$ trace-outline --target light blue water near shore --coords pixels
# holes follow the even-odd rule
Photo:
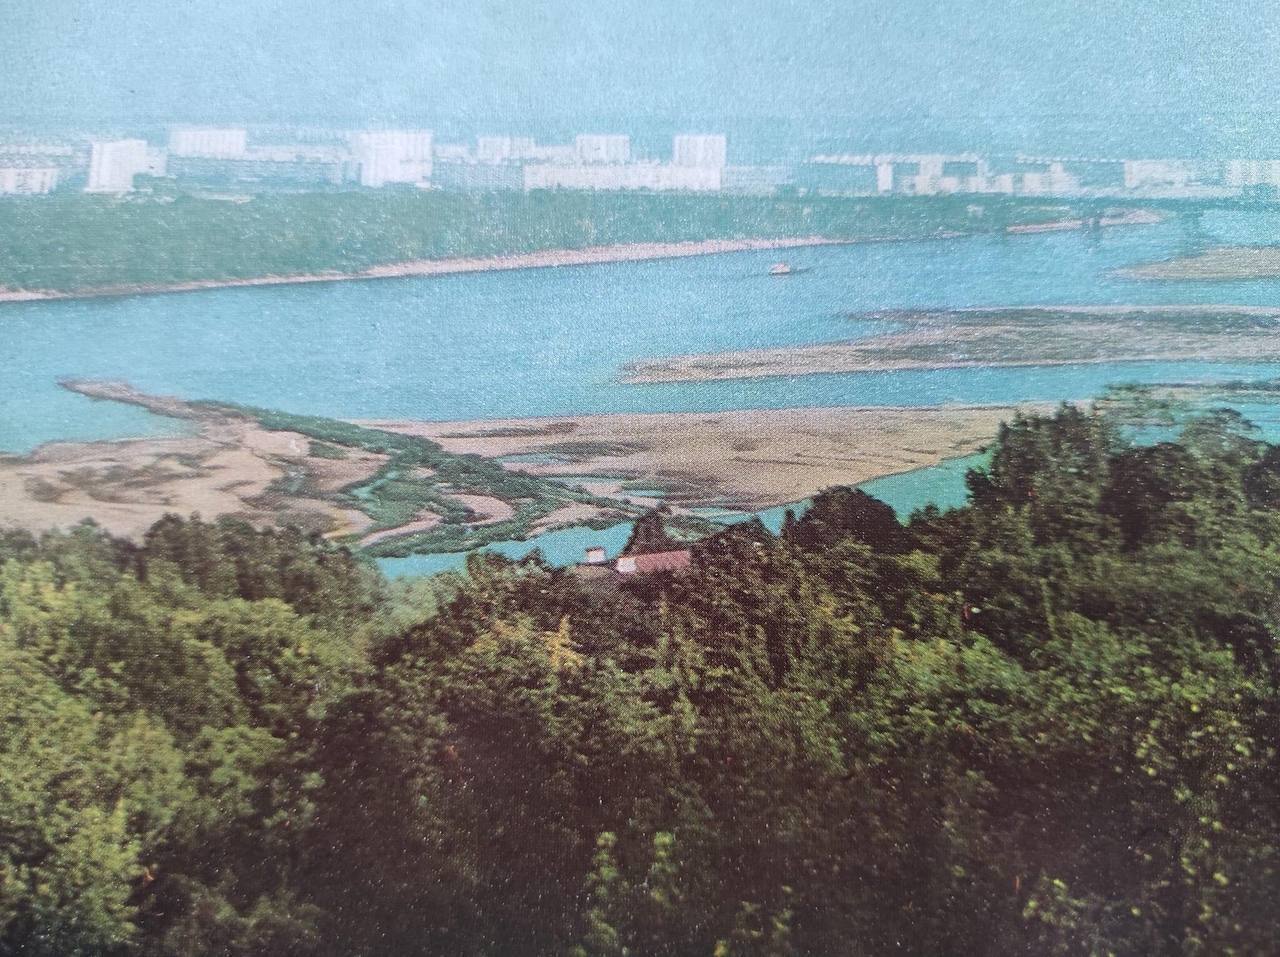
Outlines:
[[[1230,242],[1261,243],[1280,236],[1280,216],[1273,214],[1208,214],[1195,228],[1176,222],[1103,231],[863,244],[646,262],[379,281],[214,290],[189,294],[0,305],[0,450],[23,451],[49,440],[123,437],[178,432],[182,424],[114,403],[95,402],[57,387],[61,377],[124,378],[145,391],[220,399],[341,418],[453,419],[608,412],[704,411],[837,405],[898,406],[1087,398],[1121,381],[1206,382],[1276,376],[1276,364],[1181,362],[860,373],[686,384],[626,385],[619,380],[625,363],[657,356],[845,340],[884,331],[885,323],[850,318],[851,314],[898,308],[1088,304],[1231,303],[1280,306],[1280,282],[1144,283],[1118,278],[1113,269]],[[962,503],[964,459],[931,470],[877,480],[863,487],[906,513],[929,502]],[[539,547],[554,564],[576,561],[587,543],[620,549],[629,531],[625,523],[607,530],[567,529],[527,542],[500,543],[492,549],[515,558]],[[389,574],[424,573],[458,565],[459,556],[420,556],[383,562]],[[769,264],[781,257],[807,272],[781,279],[767,276]],[[765,521],[780,524],[782,509],[765,514]],[[1252,415],[1272,419],[1264,402]]]
[[[1019,236],[863,244],[632,263],[391,280],[216,290],[173,295],[0,305],[0,450],[23,451],[51,439],[124,436],[173,430],[174,424],[69,394],[55,385],[60,377],[123,378],[148,391],[236,401],[334,417],[447,419],[624,411],[702,411],[840,404],[907,405],[947,402],[987,403],[1086,397],[1117,380],[1197,380],[1271,375],[1275,366],[1189,362],[901,372],[661,385],[625,385],[618,378],[626,362],[655,356],[841,340],[878,333],[884,325],[849,319],[851,313],[892,308],[1178,302],[1280,304],[1280,283],[1142,283],[1115,277],[1113,267],[1176,255],[1193,245],[1280,235],[1275,215],[1211,214],[1194,231],[1173,220],[1157,226]],[[766,275],[770,263],[782,257],[808,272],[780,279]]]
[[[913,512],[930,504],[946,509],[963,505],[967,497],[965,473],[989,460],[988,452],[945,460],[937,466],[884,477],[861,484],[859,488],[891,505],[904,521]],[[527,540],[496,543],[486,549],[513,559],[525,557],[537,549],[550,564],[562,567],[582,561],[589,546],[602,546],[610,559],[620,554],[630,534],[632,523],[624,522],[599,530],[576,525]],[[379,568],[390,578],[429,575],[459,570],[465,565],[466,552],[378,559]],[[801,515],[809,505],[807,500],[754,513],[745,513],[711,509],[698,510],[707,518],[726,524],[734,524],[756,517],[775,535],[780,531],[787,510]]]

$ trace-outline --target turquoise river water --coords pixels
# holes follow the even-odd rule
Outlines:
[[[1086,304],[1231,303],[1280,306],[1280,282],[1215,283],[1139,282],[1115,276],[1115,267],[1163,258],[1223,242],[1276,242],[1280,215],[1208,213],[1193,230],[1177,220],[1092,233],[1068,232],[788,249],[785,259],[805,272],[781,279],[766,274],[777,253],[743,253],[671,260],[404,279],[213,290],[192,293],[0,305],[0,450],[20,453],[46,441],[164,434],[182,426],[132,407],[88,400],[56,386],[63,377],[120,378],[146,391],[226,400],[341,418],[449,419],[635,411],[702,411],[835,405],[899,406],[1086,398],[1115,382],[1271,378],[1274,364],[1183,362],[846,374],[688,384],[628,385],[620,381],[620,369],[631,360],[667,355],[842,340],[873,334],[884,327],[850,315],[893,308]],[[890,478],[869,486],[904,510],[932,499],[954,500],[964,471],[951,464],[935,475]],[[536,542],[553,561],[577,558],[584,536],[557,532]],[[392,573],[433,570],[445,558],[426,556],[386,565]],[[608,545],[627,534],[623,527],[590,535]],[[498,549],[513,555],[533,545],[514,542]]]

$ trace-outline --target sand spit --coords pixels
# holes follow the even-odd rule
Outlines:
[[[598,494],[619,497],[629,488],[662,488],[671,500],[683,506],[719,505],[762,508],[799,500],[831,485],[850,484],[933,465],[947,458],[969,454],[986,444],[1016,411],[1046,411],[1047,403],[1022,406],[951,406],[916,408],[849,407],[704,413],[628,414],[444,423],[378,421],[370,426],[430,438],[451,451],[493,457],[539,455],[540,461],[516,461],[510,466],[545,477],[602,478],[582,483]]]
[[[850,319],[895,323],[896,331],[841,342],[681,356],[635,362],[624,370],[623,380],[632,383],[692,382],[747,378],[840,373],[1002,366],[1030,366],[1195,359],[1202,361],[1280,361],[1280,309],[1263,307],[1178,305],[1174,306],[1058,306],[872,313]]]

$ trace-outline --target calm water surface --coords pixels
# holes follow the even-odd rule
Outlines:
[[[26,451],[44,441],[166,434],[183,426],[134,408],[73,395],[55,385],[63,377],[120,378],[148,391],[226,400],[343,418],[449,419],[633,411],[709,411],[846,404],[899,406],[1085,398],[1118,381],[1213,381],[1274,376],[1274,364],[1181,362],[844,374],[691,384],[626,385],[619,379],[626,362],[666,355],[834,341],[877,334],[886,326],[849,316],[883,309],[1078,304],[1233,303],[1280,306],[1280,283],[1139,283],[1114,276],[1115,267],[1163,258],[1221,243],[1274,241],[1280,234],[1280,215],[1208,214],[1194,229],[1178,221],[1085,234],[1077,232],[788,250],[785,258],[807,272],[781,279],[766,275],[778,252],[746,253],[663,261],[396,280],[217,290],[177,295],[0,305],[0,450]],[[905,513],[932,501],[947,505],[962,502],[964,462],[864,485]],[[591,542],[619,551],[629,530],[625,523],[602,532],[575,528],[492,548],[515,558],[538,546],[555,563],[574,561]],[[391,574],[428,572],[458,565],[460,556],[420,556],[383,563]],[[1275,422],[1275,409],[1262,405],[1249,414]],[[764,515],[777,525],[782,511]]]
[[[766,274],[777,253],[747,253],[677,260],[380,281],[214,290],[187,294],[0,306],[0,449],[19,452],[51,439],[113,437],[162,432],[176,427],[139,411],[77,397],[55,386],[59,377],[121,377],[148,391],[229,400],[337,417],[465,418],[620,411],[700,411],[835,404],[899,405],[1085,397],[1116,380],[1207,379],[1270,374],[1273,367],[1189,362],[1018,369],[912,371],[692,384],[624,385],[618,373],[629,360],[673,354],[830,341],[875,334],[882,325],[849,319],[850,312],[897,308],[1093,303],[1227,302],[1280,305],[1280,284],[1271,281],[1223,284],[1137,283],[1110,276],[1112,267],[1174,255],[1192,246],[1280,235],[1276,216],[1209,215],[1194,231],[1177,222],[1104,231],[812,248],[787,251],[787,260],[810,271],[781,279]]]

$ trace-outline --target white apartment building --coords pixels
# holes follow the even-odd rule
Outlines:
[[[1196,175],[1195,165],[1188,161],[1178,160],[1125,160],[1123,165],[1124,185],[1126,189],[1161,188],[1185,188],[1194,182]]]
[[[1241,188],[1253,186],[1280,186],[1280,160],[1233,160],[1226,163],[1223,184],[1232,188]]]
[[[561,145],[554,145],[535,145],[527,158],[532,161],[560,164],[569,164],[579,161],[576,146],[571,144]]]
[[[708,192],[721,190],[723,183],[723,170],[715,167],[699,167],[652,163],[638,164],[579,164],[566,165],[529,165],[524,168],[524,189],[689,191]]]
[[[359,132],[352,136],[352,148],[360,168],[359,179],[362,186],[377,188],[394,183],[425,184],[431,180],[433,161],[432,132],[425,130],[380,130]]]
[[[148,176],[163,177],[167,175],[168,159],[168,151],[162,147],[148,147],[146,154],[147,158],[147,164],[144,171]]]
[[[631,144],[629,136],[620,134],[581,134],[575,137],[575,151],[578,162],[585,163],[622,164],[629,162],[631,157]]]
[[[682,167],[710,167],[723,169],[727,163],[727,138],[722,134],[681,134],[673,137],[673,164]]]
[[[538,149],[533,138],[504,136],[481,136],[477,138],[476,157],[477,161],[483,163],[499,163],[532,159]]]
[[[75,153],[74,147],[60,144],[20,143],[7,143],[0,143],[0,155],[71,158]]]
[[[51,193],[56,186],[58,177],[57,167],[37,167],[9,166],[0,168],[0,195],[34,195]]]
[[[455,162],[474,162],[475,158],[471,147],[464,143],[435,143],[433,147],[434,161]]]
[[[134,176],[147,172],[151,161],[146,141],[138,139],[111,141],[96,141],[92,143],[88,180],[84,191],[92,193],[124,193],[133,190]]]
[[[239,128],[189,128],[183,127],[170,130],[168,151],[171,155],[182,157],[218,158],[237,158],[245,153],[247,146],[247,130]]]
[[[1047,170],[1035,172],[1024,172],[1021,177],[1021,194],[1036,196],[1043,195],[1060,196],[1078,192],[1080,187],[1078,179],[1066,170],[1062,162],[1049,163]]]

